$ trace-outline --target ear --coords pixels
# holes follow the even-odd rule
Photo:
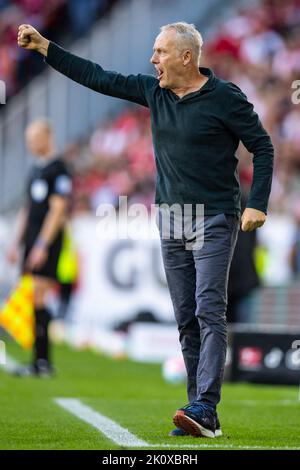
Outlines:
[[[188,65],[191,61],[192,59],[192,55],[190,50],[186,50],[186,52],[185,50],[182,56],[183,58],[183,64],[184,66]]]

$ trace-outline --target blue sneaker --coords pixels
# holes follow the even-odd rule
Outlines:
[[[216,414],[216,424],[215,437],[220,437],[224,434],[222,432],[220,423],[217,413]]]
[[[188,433],[187,433],[183,430],[179,428],[176,428],[170,432],[169,435],[169,436],[176,437],[181,437],[188,436]]]
[[[176,428],[170,432],[169,435],[169,436],[174,437],[181,437],[188,436],[189,434],[179,428]],[[223,434],[221,428],[220,422],[218,416],[216,416],[216,424],[215,437],[221,437]]]
[[[178,409],[173,419],[175,426],[180,429],[186,433],[195,437],[202,437],[215,438],[217,416],[215,411],[209,409],[205,406],[201,404],[193,403],[195,404],[189,404],[182,408]]]

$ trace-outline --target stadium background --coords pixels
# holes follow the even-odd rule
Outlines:
[[[51,39],[77,54],[100,63],[105,68],[125,73],[153,73],[149,61],[154,39],[162,24],[180,20],[194,23],[204,36],[203,65],[214,69],[216,74],[239,85],[253,103],[275,145],[275,170],[267,223],[254,235],[241,241],[230,283],[230,304],[235,310],[231,332],[231,353],[228,358],[228,378],[258,382],[298,384],[300,367],[299,351],[291,349],[292,342],[300,337],[300,133],[300,106],[292,103],[292,83],[300,77],[300,0],[209,1],[109,0],[0,0],[0,79],[5,82],[7,102],[0,109],[0,299],[4,299],[19,274],[6,263],[5,255],[16,221],[16,213],[22,202],[26,171],[31,161],[23,139],[25,126],[36,117],[48,117],[53,125],[58,147],[74,173],[74,190],[70,228],[79,261],[79,275],[64,321],[55,322],[52,333],[54,338],[82,348],[92,348],[116,358],[125,357],[140,361],[160,363],[179,354],[176,328],[172,320],[172,309],[165,282],[158,243],[154,228],[150,228],[150,237],[141,237],[135,241],[101,240],[97,234],[96,208],[102,203],[111,203],[122,213],[118,195],[128,195],[128,204],[143,203],[150,209],[154,194],[155,174],[148,111],[121,101],[96,94],[64,78],[45,65],[39,56],[20,49],[16,44],[16,33],[19,23],[30,23]],[[251,157],[242,145],[239,149],[239,172],[245,199],[251,183],[252,169]],[[51,300],[53,309],[57,314],[57,301],[55,297]]]

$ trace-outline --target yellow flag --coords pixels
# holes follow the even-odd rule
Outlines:
[[[35,337],[34,324],[33,293],[33,284],[32,277],[28,274],[21,277],[20,281],[16,288],[12,292],[0,310],[0,325],[25,349],[31,349],[33,345]]]
[[[74,245],[70,229],[67,227],[64,232],[63,242],[61,251],[59,257],[57,269],[57,275],[58,281],[62,284],[74,283],[78,276],[78,259],[77,252]]]

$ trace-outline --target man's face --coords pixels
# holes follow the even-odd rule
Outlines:
[[[182,76],[183,66],[183,59],[177,47],[176,40],[176,31],[172,30],[167,30],[159,34],[156,39],[153,49],[153,55],[150,61],[154,65],[157,72],[157,76],[161,88],[176,88],[178,79],[178,76]]]
[[[27,146],[30,152],[37,157],[42,157],[49,151],[50,141],[51,137],[48,130],[43,126],[37,123],[38,124],[34,124],[30,125],[26,131],[26,140]]]

